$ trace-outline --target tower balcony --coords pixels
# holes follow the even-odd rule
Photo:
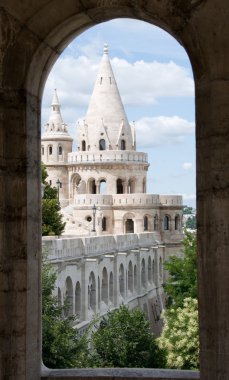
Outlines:
[[[114,163],[119,162],[117,163],[123,162],[128,163],[148,163],[148,157],[147,153],[133,151],[107,150],[102,151],[94,151],[96,152],[87,151],[73,152],[68,154],[68,163],[77,163],[79,164],[84,163],[84,164],[91,163],[89,164],[96,163]]]

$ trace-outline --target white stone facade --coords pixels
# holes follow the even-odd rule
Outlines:
[[[113,310],[123,304],[127,305],[132,309],[138,307],[144,310],[151,323],[151,326],[155,333],[159,332],[161,327],[160,314],[165,302],[162,285],[165,280],[165,275],[163,271],[163,264],[165,257],[165,246],[157,243],[157,233],[144,233],[140,234],[114,235],[78,238],[57,238],[49,237],[43,238],[43,249],[49,252],[49,260],[57,270],[58,274],[56,292],[60,303],[67,299],[69,306],[69,314],[77,316],[77,327],[82,333],[94,316],[106,314],[108,310]]]

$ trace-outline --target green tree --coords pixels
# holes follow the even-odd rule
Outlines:
[[[164,361],[163,351],[159,348],[150,330],[149,322],[146,320],[144,312],[139,309],[136,309],[129,311],[126,306],[122,306],[117,310],[109,312],[107,316],[102,319],[97,330],[92,335],[92,342],[93,350],[91,354],[91,365],[98,367],[155,367],[153,368],[163,367]]]
[[[183,257],[171,256],[167,262],[165,262],[165,268],[169,272],[169,277],[164,287],[166,293],[168,297],[168,307],[172,306],[174,308],[178,307],[182,307],[184,299],[189,297],[193,298],[197,298],[197,264],[196,241],[196,233],[192,231],[191,232],[186,230],[185,235],[183,242]]]
[[[197,369],[199,366],[199,351],[198,318],[198,305],[196,299],[189,298],[185,298],[182,306],[175,309],[171,308],[165,311],[163,316],[164,324],[163,332],[157,340],[160,348],[166,351],[166,365],[168,368],[191,369]]]
[[[62,216],[60,212],[61,208],[58,199],[57,192],[58,192],[56,188],[51,186],[46,180],[48,176],[46,168],[44,164],[42,164],[42,183],[44,186],[44,194],[42,200],[42,236],[53,235],[61,235],[65,228],[65,224],[62,220]]]
[[[191,216],[190,218],[189,216],[185,224],[186,228],[194,230],[196,229],[196,216]]]
[[[63,306],[58,304],[58,299],[54,294],[56,278],[56,273],[50,264],[43,258],[42,271],[42,349],[43,361],[46,366],[50,368],[61,368],[84,367],[87,359],[87,339],[86,335],[79,337],[78,331],[72,327],[72,322],[74,321],[74,317],[66,316],[68,307],[67,303]]]

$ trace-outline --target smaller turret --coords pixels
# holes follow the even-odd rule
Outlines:
[[[41,159],[43,163],[47,166],[49,175],[48,179],[51,185],[56,186],[56,183],[61,182],[60,195],[60,200],[68,199],[68,174],[67,169],[65,165],[68,161],[68,153],[72,153],[72,144],[73,140],[68,132],[68,128],[67,124],[63,121],[60,109],[61,106],[58,97],[56,89],[55,88],[51,105],[51,110],[48,123],[47,122],[44,126],[45,131],[41,139]]]

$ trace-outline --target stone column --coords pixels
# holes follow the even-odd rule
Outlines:
[[[229,133],[229,76],[224,78],[198,81],[196,87],[197,109],[197,197],[198,253],[199,277],[199,301],[201,350],[200,354],[201,364],[201,379],[213,380],[218,379],[227,380],[229,377],[229,250]]]

